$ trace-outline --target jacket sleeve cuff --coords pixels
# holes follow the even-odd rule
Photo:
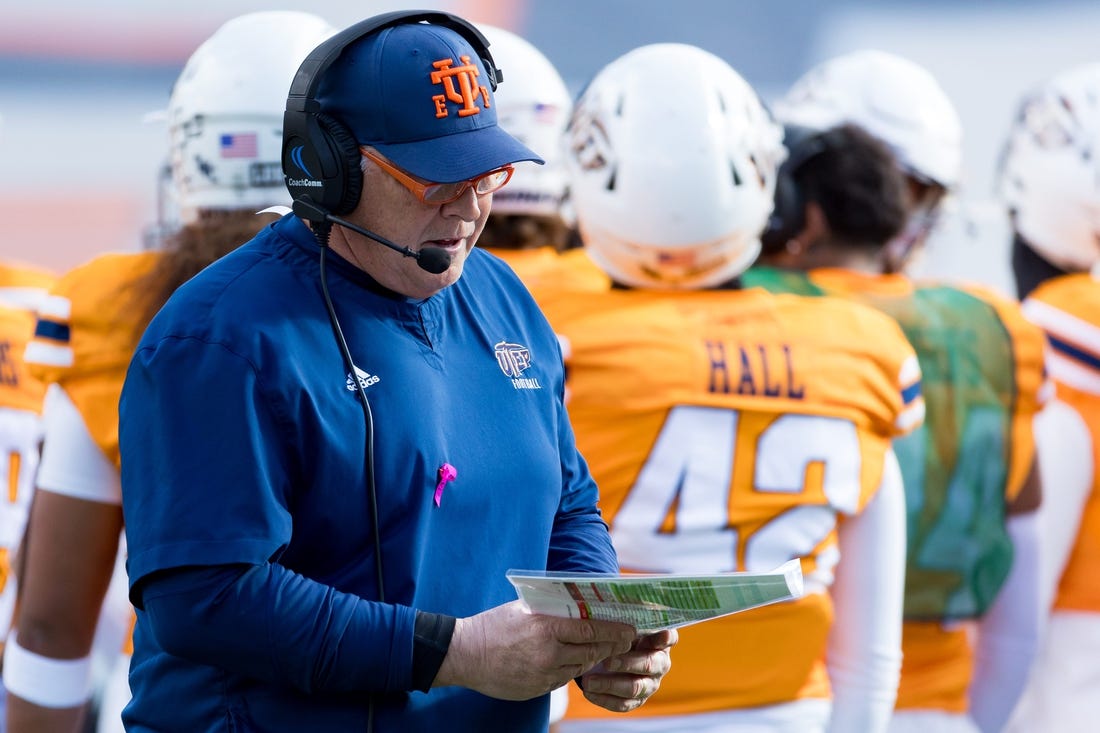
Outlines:
[[[415,620],[412,661],[412,689],[425,692],[430,689],[448,651],[456,623],[456,617],[421,611],[417,611]]]

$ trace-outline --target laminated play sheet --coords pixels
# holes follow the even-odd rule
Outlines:
[[[803,580],[799,560],[791,560],[770,572],[737,572],[698,575],[684,574],[579,574],[512,570],[506,575],[532,613],[571,618],[588,618],[617,621],[633,625],[641,634],[683,626],[802,596]]]

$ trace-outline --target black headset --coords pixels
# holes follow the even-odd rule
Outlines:
[[[828,132],[822,132],[803,126],[788,124],[784,126],[784,144],[788,151],[788,156],[778,170],[775,187],[773,212],[761,237],[764,252],[775,252],[783,249],[788,241],[798,235],[805,225],[805,195],[796,177],[800,169],[809,162],[832,148]]]
[[[353,25],[329,38],[310,53],[300,66],[291,84],[283,119],[282,167],[287,188],[295,201],[306,200],[311,206],[300,210],[342,215],[351,212],[357,204],[362,190],[362,176],[359,145],[351,131],[340,121],[322,112],[314,96],[324,74],[348,46],[369,35],[389,27],[422,22],[447,27],[461,35],[473,48],[486,70],[491,88],[495,91],[502,76],[488,49],[488,40],[474,25],[455,15],[439,11],[413,10],[391,12],[371,17]],[[324,221],[307,215],[312,221]]]

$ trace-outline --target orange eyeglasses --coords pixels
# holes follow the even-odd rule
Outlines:
[[[459,199],[468,188],[473,188],[477,195],[490,194],[502,188],[511,178],[514,168],[510,165],[485,173],[472,179],[451,183],[422,183],[400,169],[372,150],[366,147],[360,147],[361,153],[403,185],[423,203],[431,205],[443,205]]]

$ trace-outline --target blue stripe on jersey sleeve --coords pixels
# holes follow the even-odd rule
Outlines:
[[[919,380],[901,390],[902,402],[907,405],[921,396],[921,381]]]
[[[35,337],[47,339],[58,342],[68,343],[70,341],[71,333],[69,325],[59,322],[40,319],[37,323],[35,331]]]
[[[1052,335],[1048,332],[1048,339],[1052,348],[1066,356],[1081,362],[1092,369],[1100,370],[1100,356],[1090,352],[1057,337]]]

